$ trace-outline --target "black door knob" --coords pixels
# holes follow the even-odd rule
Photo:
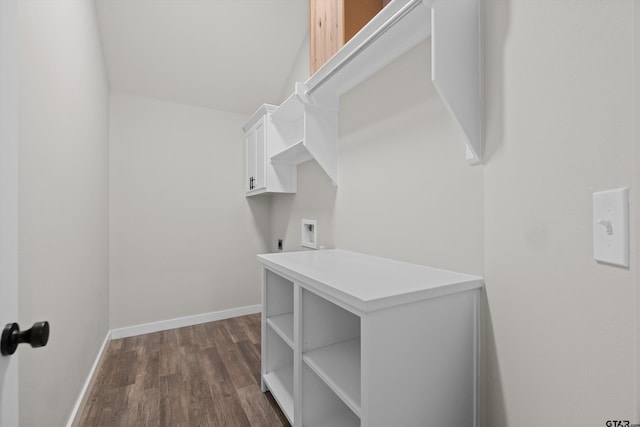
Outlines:
[[[1,354],[5,356],[14,354],[19,344],[24,343],[29,343],[33,348],[46,346],[48,342],[50,329],[49,323],[46,320],[41,322],[37,322],[29,329],[21,332],[18,323],[10,323],[5,326],[2,334],[0,346]]]

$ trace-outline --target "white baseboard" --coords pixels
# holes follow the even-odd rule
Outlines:
[[[111,330],[111,338],[116,339],[134,336],[193,325],[236,317],[261,312],[262,307],[259,303],[258,305],[249,306],[226,310],[201,314],[179,318],[120,328]]]
[[[179,318],[120,328],[108,331],[106,336],[85,382],[75,405],[70,416],[67,427],[71,427],[86,393],[105,349],[110,340],[115,339],[128,337],[182,327],[220,320],[261,312],[262,306],[260,304],[238,308],[207,313]]]
[[[87,392],[90,385],[95,372],[98,366],[102,356],[108,344],[112,338],[111,335],[111,329],[107,333],[98,353],[80,392],[77,400],[72,411],[67,424],[67,427],[71,427],[76,417],[79,410],[84,397]]]

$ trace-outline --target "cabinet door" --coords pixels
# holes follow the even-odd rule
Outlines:
[[[255,152],[256,162],[255,173],[254,190],[258,189],[262,189],[266,187],[266,165],[268,160],[266,157],[266,135],[265,118],[262,118],[256,125],[254,129],[255,139]]]
[[[263,117],[254,126],[249,129],[245,135],[246,147],[246,172],[245,191],[248,192],[266,188],[266,182],[265,176],[266,170],[266,146],[265,123]]]
[[[245,191],[248,192],[253,190],[255,185],[256,167],[256,155],[257,151],[256,140],[256,135],[255,128],[251,128],[245,135],[246,147],[246,166],[245,187]]]

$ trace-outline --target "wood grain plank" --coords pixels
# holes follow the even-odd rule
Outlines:
[[[185,394],[185,384],[180,374],[172,374],[160,377],[160,421],[161,425],[171,426],[188,421],[188,406]]]
[[[258,316],[257,323],[258,326],[256,330],[256,325],[254,320],[252,320],[250,316],[244,316],[242,317],[236,318],[239,326],[244,332],[246,337],[254,344],[259,343],[261,339],[260,328],[260,324],[261,320]]]
[[[251,425],[247,417],[241,404],[234,385],[231,381],[227,381],[219,384],[214,384],[210,387],[213,400],[213,404],[210,408],[212,418],[218,426],[235,427],[246,427]]]
[[[90,389],[73,425],[80,427],[106,426],[184,427],[203,426],[212,427],[289,426],[286,418],[271,395],[260,391],[260,314],[110,341]]]
[[[361,29],[383,8],[383,0],[343,0],[344,14],[344,27],[343,44],[345,44]]]
[[[141,362],[136,382],[141,382],[143,390],[153,389],[158,387],[159,382],[160,360],[160,351],[156,349],[143,350],[139,356]]]
[[[212,347],[201,351],[198,354],[198,364],[201,370],[200,374],[209,384],[217,384],[229,380],[229,375],[223,362],[216,348]]]
[[[287,426],[287,422],[283,423],[282,419],[280,419],[277,413],[271,405],[269,401],[263,398],[262,392],[257,387],[247,387],[238,389],[237,390],[238,397],[251,426],[254,427],[264,427]]]
[[[216,345],[214,337],[209,331],[206,324],[199,324],[193,326],[194,339],[195,341],[194,345],[199,348],[203,349],[212,347]]]
[[[196,379],[189,383],[189,399],[188,403],[189,415],[189,426],[207,426],[214,425],[209,409],[210,405],[212,404],[213,398],[209,385],[204,379]]]
[[[238,348],[239,348],[246,365],[250,370],[256,380],[256,384],[260,384],[260,377],[261,373],[260,369],[261,357],[260,353],[256,346],[249,341],[243,341],[238,343]]]
[[[248,339],[244,323],[238,318],[232,318],[221,321],[222,326],[223,326],[229,335],[234,344]]]
[[[185,327],[176,329],[176,333],[179,346],[193,346],[194,342],[194,331],[192,326]]]
[[[109,388],[116,388],[134,384],[136,380],[137,358],[137,352],[133,350],[121,352],[115,355],[116,360],[114,370],[109,383]]]
[[[210,329],[210,333],[212,333],[217,347],[220,354],[222,354],[226,349],[230,349],[234,347],[234,343],[223,323],[221,322],[213,322],[209,324]]]
[[[242,353],[238,348],[234,347],[229,349],[221,355],[222,360],[232,381],[236,388],[241,388],[257,384],[259,383],[254,376],[251,370],[247,365]]]

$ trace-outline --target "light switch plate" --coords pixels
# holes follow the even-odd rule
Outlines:
[[[629,267],[629,211],[628,192],[627,188],[611,190],[593,193],[593,229],[594,259],[599,262],[625,267]]]

